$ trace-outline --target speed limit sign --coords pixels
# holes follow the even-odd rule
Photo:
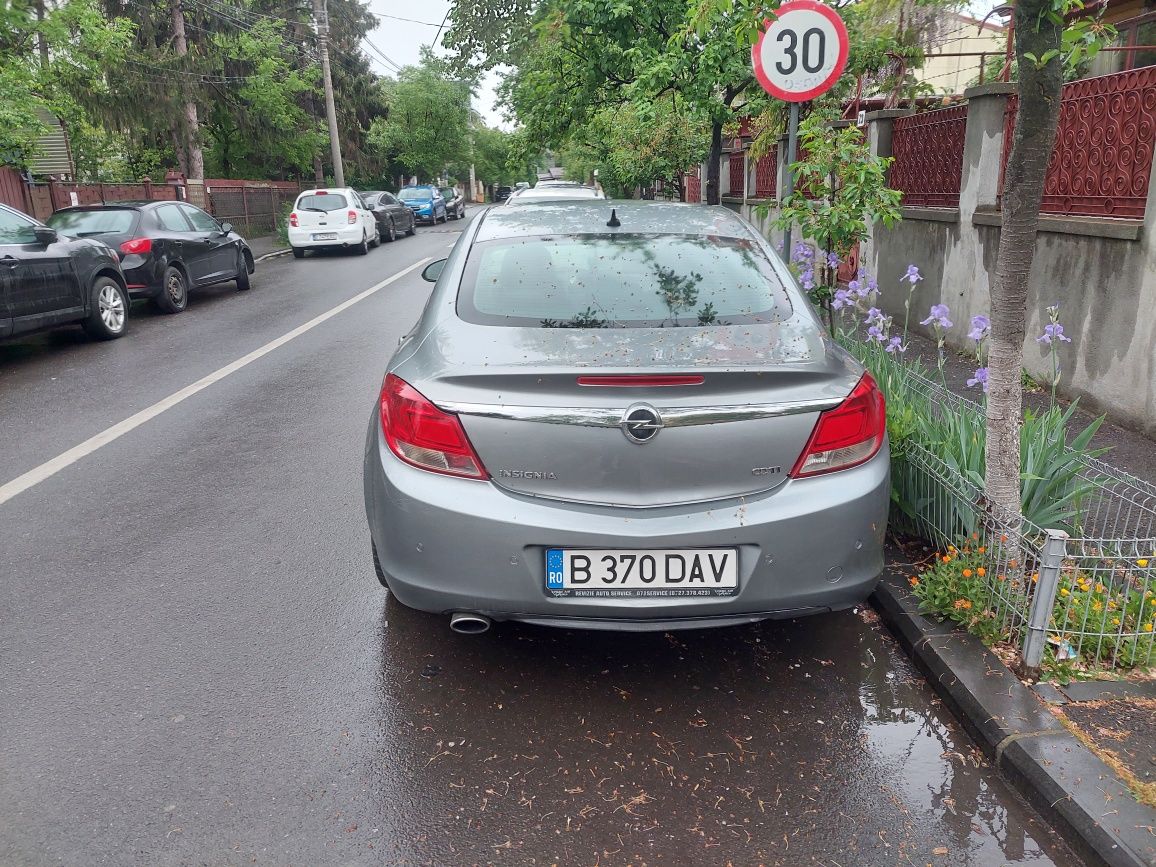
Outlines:
[[[834,85],[846,66],[849,48],[848,32],[839,15],[831,8],[816,0],[790,0],[778,8],[774,19],[769,19],[752,50],[754,72],[762,87],[773,96],[788,102],[805,102],[818,96]]]

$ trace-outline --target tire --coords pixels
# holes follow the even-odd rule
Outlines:
[[[125,290],[113,278],[102,276],[95,279],[90,290],[89,305],[89,315],[83,323],[84,330],[92,337],[101,340],[112,340],[123,336],[127,328],[129,301]]]
[[[238,269],[236,281],[238,291],[247,291],[251,289],[252,285],[247,262],[244,254],[239,252],[238,255]]]
[[[188,302],[188,285],[186,276],[182,270],[170,264],[165,270],[162,280],[161,292],[155,299],[158,307],[164,312],[170,314],[176,314],[185,310]]]
[[[363,239],[361,243],[353,248],[356,254],[362,256],[367,255],[369,248],[368,240],[363,234]]]
[[[375,220],[375,231],[374,236],[369,245],[370,249],[380,247],[381,241],[380,228]]]
[[[395,225],[392,219],[388,223],[388,231],[385,238],[386,242],[391,243],[397,240],[397,234]]]
[[[375,544],[371,540],[371,549],[373,566],[377,577],[382,587],[388,588],[387,578],[381,565]]]
[[[452,216],[450,216],[447,211],[447,217],[456,221],[458,219],[458,215],[456,209]]]
[[[416,234],[416,218],[411,221],[409,229],[408,229],[405,234],[411,237]]]
[[[293,257],[296,259],[304,259],[306,251],[302,248],[293,247],[292,250]]]

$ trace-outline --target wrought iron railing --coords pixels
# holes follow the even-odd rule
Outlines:
[[[966,104],[897,118],[893,123],[892,144],[893,164],[890,171],[890,186],[903,192],[903,205],[952,208],[959,206],[967,115]]]

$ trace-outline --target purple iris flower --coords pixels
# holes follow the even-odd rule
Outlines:
[[[949,318],[950,311],[947,305],[941,304],[935,304],[930,309],[930,315],[920,323],[924,325],[930,325],[934,324],[937,327],[946,329],[951,328],[953,324]]]
[[[913,264],[909,264],[905,273],[900,279],[900,282],[906,280],[913,286],[919,281],[923,279],[917,266]]]
[[[987,338],[990,334],[990,318],[981,314],[973,317],[971,321],[971,329],[968,334],[968,338],[978,343]]]
[[[807,244],[800,242],[793,247],[792,254],[792,262],[796,264],[810,263],[813,259],[814,255],[813,249]]]
[[[868,325],[875,325],[882,326],[886,320],[885,314],[878,307],[872,307],[867,311],[864,323]]]
[[[1037,338],[1037,342],[1051,345],[1054,341],[1071,342],[1071,339],[1065,335],[1063,326],[1056,321],[1045,326],[1044,334]]]
[[[837,254],[833,252],[829,252],[826,256],[827,266],[831,269],[837,269],[839,265],[839,258]]]
[[[989,372],[987,367],[980,367],[975,372],[972,378],[969,378],[966,383],[968,387],[975,387],[981,385],[985,394],[989,390]]]
[[[907,348],[908,347],[902,344],[902,338],[899,336],[892,336],[888,342],[885,351],[889,353],[905,353]]]
[[[848,284],[848,290],[852,293],[858,295],[862,286],[862,281],[856,278],[849,281]]]
[[[868,330],[868,340],[882,343],[885,339],[884,335],[879,326],[873,325]]]
[[[853,305],[851,298],[851,293],[845,289],[840,289],[835,292],[832,302],[832,309],[839,310]]]
[[[800,278],[801,286],[806,290],[810,290],[814,288],[815,284],[813,268],[807,267],[803,272]]]

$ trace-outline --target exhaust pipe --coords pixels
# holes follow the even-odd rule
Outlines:
[[[464,612],[457,612],[451,615],[450,622],[450,629],[460,634],[478,635],[487,632],[491,625],[491,620],[483,615]]]

